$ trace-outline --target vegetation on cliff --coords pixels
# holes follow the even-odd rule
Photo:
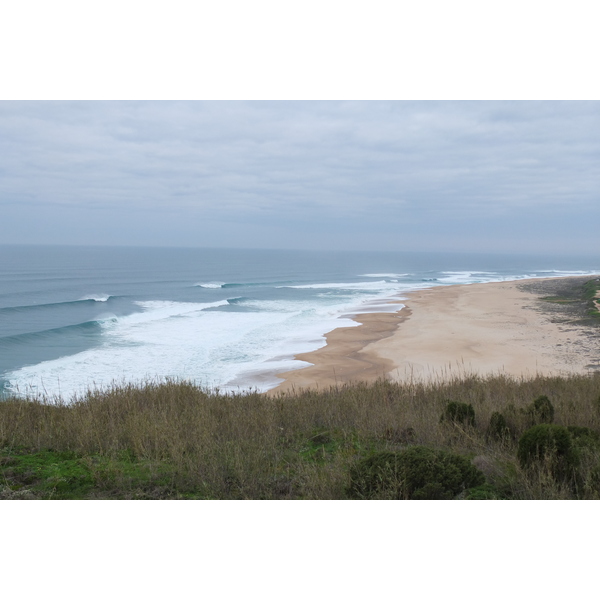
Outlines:
[[[355,385],[276,396],[248,393],[228,395],[204,390],[183,381],[151,382],[89,392],[68,405],[59,401],[11,399],[0,402],[0,498],[19,498],[324,499],[365,498],[548,499],[600,499],[600,375],[517,379],[501,376],[486,378],[471,377],[429,384],[397,384],[383,381],[370,385]]]

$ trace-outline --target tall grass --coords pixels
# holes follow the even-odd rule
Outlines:
[[[600,429],[600,375],[538,378],[516,379],[506,376],[462,376],[446,382],[396,384],[386,381],[275,395],[244,393],[226,395],[205,390],[184,381],[150,382],[91,391],[68,404],[59,400],[15,398],[0,402],[0,467],[0,487],[8,498],[27,489],[31,497],[52,497],[34,469],[25,477],[18,478],[16,458],[51,451],[57,462],[65,453],[87,469],[90,484],[82,497],[257,498],[292,498],[323,499],[346,498],[350,469],[358,460],[378,451],[394,451],[416,444],[452,451],[472,459],[501,497],[520,499],[547,498],[599,498],[600,488],[593,479],[600,464],[600,450],[586,453],[582,483],[577,490],[557,483],[542,466],[524,471],[516,458],[518,438],[531,424],[527,408],[539,395],[547,395],[555,408],[554,423]],[[475,411],[475,426],[466,426],[439,419],[449,401],[472,404]],[[492,412],[502,412],[512,431],[510,436],[496,438],[487,434]],[[61,485],[67,490],[70,479],[63,475]]]

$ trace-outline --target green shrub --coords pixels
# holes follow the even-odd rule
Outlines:
[[[571,478],[579,464],[579,455],[573,443],[571,434],[567,428],[562,426],[549,424],[540,424],[532,427],[526,431],[519,440],[517,456],[522,467],[526,468],[536,464],[546,464],[555,478],[560,479]]]
[[[583,467],[584,464],[597,463],[600,458],[600,433],[586,427],[568,426],[567,429],[571,435],[573,444],[576,450],[579,454],[580,461]],[[598,466],[600,467],[600,462]]]
[[[548,397],[544,395],[540,395],[528,408],[528,412],[531,416],[532,424],[551,424],[554,420],[554,408]]]
[[[490,500],[505,499],[505,496],[498,490],[488,483],[469,489],[465,495],[465,500]]]
[[[586,427],[572,426],[568,426],[567,429],[571,435],[574,442],[577,443],[582,443],[586,445],[600,445],[600,434],[599,432]]]
[[[491,416],[489,425],[485,436],[489,439],[494,439],[501,440],[510,437],[511,433],[505,417],[500,412],[493,412]]]
[[[357,462],[351,470],[348,494],[353,499],[452,499],[466,489],[484,484],[485,480],[483,473],[473,466],[469,460],[459,455],[422,446],[413,446],[399,452],[381,452]]]
[[[475,412],[472,404],[469,404],[457,402],[449,402],[445,409],[445,410],[441,417],[440,421],[444,421],[446,420],[456,424],[463,424],[473,426],[475,426]]]

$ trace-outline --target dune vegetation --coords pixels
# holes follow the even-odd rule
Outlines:
[[[382,380],[376,383],[275,395],[252,393],[229,394],[204,390],[185,381],[148,382],[92,391],[68,403],[44,398],[26,399],[10,398],[0,402],[0,498],[11,499],[596,499],[600,498],[600,373],[565,377],[514,378],[465,376],[446,382],[398,384]]]

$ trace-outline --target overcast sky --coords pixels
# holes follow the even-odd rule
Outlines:
[[[0,211],[3,243],[27,243],[333,249],[510,251],[595,253],[600,222],[600,102],[437,102],[212,102],[32,102],[0,101]]]

